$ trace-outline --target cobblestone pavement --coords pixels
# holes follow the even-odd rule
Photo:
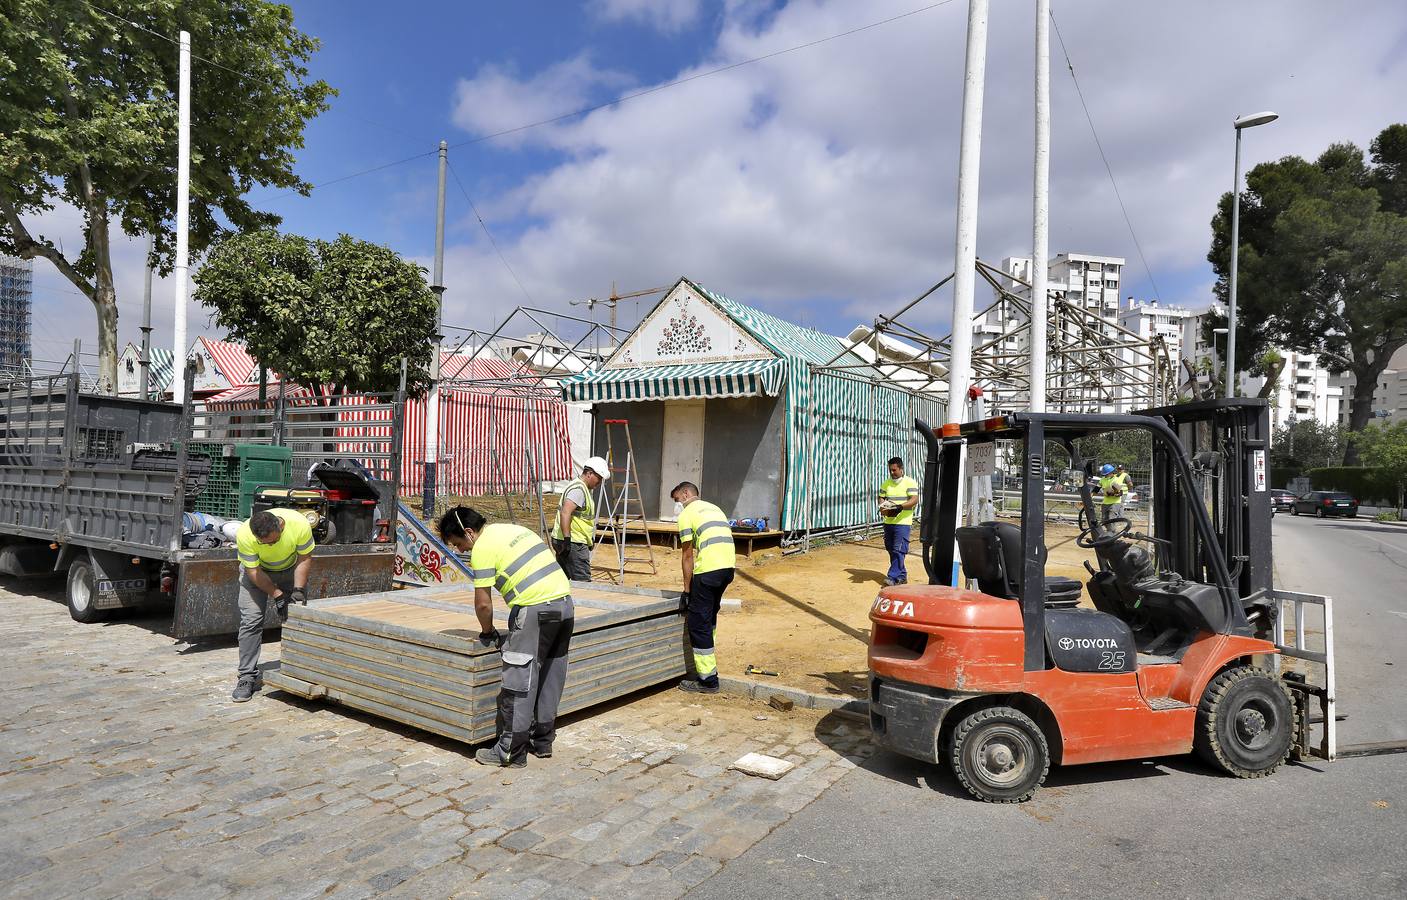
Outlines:
[[[345,710],[266,691],[247,704],[229,703],[237,654],[232,644],[183,650],[162,632],[166,616],[84,626],[70,620],[57,588],[5,581],[0,593],[1,677],[5,686],[0,740],[0,882],[8,897],[255,897],[490,896],[497,898],[679,896],[753,845],[861,761],[868,750],[856,723],[810,711],[778,712],[753,701],[661,691],[566,720],[552,760],[531,759],[527,770],[488,769],[473,763],[466,747]],[[725,769],[748,750],[770,753],[797,763],[797,768],[775,783]],[[277,644],[265,644],[265,659],[277,658]]]

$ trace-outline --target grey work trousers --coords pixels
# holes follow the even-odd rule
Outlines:
[[[258,666],[265,620],[270,596],[251,582],[246,570],[242,565],[239,578],[238,605],[240,616],[238,635],[238,676],[258,674]],[[265,573],[279,589],[286,593],[294,588],[294,567],[286,570]]]
[[[591,582],[591,545],[554,539],[552,543],[557,562],[569,580]]]
[[[508,635],[502,649],[502,686],[498,700],[496,749],[502,758],[512,761],[524,759],[530,747],[534,752],[549,752],[555,737],[555,719],[567,676],[567,658],[574,622],[574,606],[571,596],[531,606],[513,607],[509,615]]]
[[[1102,504],[1102,521],[1106,522],[1114,518],[1124,518],[1123,502],[1109,504]]]

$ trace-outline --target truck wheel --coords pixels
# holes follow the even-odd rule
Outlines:
[[[1275,771],[1289,756],[1295,733],[1295,705],[1289,689],[1271,672],[1253,666],[1242,666],[1225,671],[1213,679],[1206,689],[1198,706],[1194,735],[1194,749],[1201,758],[1231,775],[1242,778],[1264,777]]]
[[[967,791],[980,800],[997,803],[1016,803],[1030,799],[1044,780],[1049,770],[1049,749],[1044,735],[1034,721],[1017,709],[1000,706],[979,710],[962,719],[951,734],[949,752],[950,764],[959,781]]]
[[[81,623],[94,623],[104,618],[106,611],[97,609],[95,604],[96,592],[95,578],[91,564],[86,560],[80,560],[71,564],[68,571],[66,596],[68,608],[72,618]]]

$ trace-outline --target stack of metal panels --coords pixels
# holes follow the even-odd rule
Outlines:
[[[478,642],[479,626],[473,610],[473,590],[463,584],[324,600],[291,608],[283,629],[281,666],[265,674],[267,683],[307,698],[323,698],[434,733],[472,743],[493,738],[501,665],[499,651]],[[678,594],[654,590],[574,583],[575,622],[568,660],[568,677],[560,709],[563,714],[610,700],[686,674],[684,621],[677,614]],[[507,611],[495,603],[496,627],[507,630]]]

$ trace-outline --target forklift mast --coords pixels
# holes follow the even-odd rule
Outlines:
[[[1267,400],[1252,398],[1236,398],[1201,401],[1140,411],[1136,414],[1161,418],[1170,426],[1186,449],[1210,512],[1213,528],[1239,598],[1245,604],[1269,595],[1272,588],[1271,507],[1268,479],[1269,420]],[[1187,504],[1155,502],[1155,533],[1170,540],[1175,554],[1175,568],[1186,573],[1206,570],[1205,548],[1190,538],[1195,527]],[[1174,498],[1181,485],[1164,449],[1154,454],[1152,487],[1155,497]]]

